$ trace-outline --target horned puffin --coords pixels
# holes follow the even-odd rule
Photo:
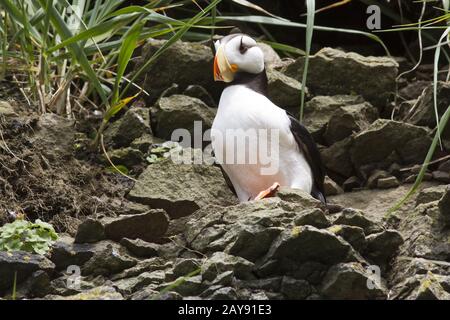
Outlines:
[[[225,36],[214,43],[216,51],[214,62],[214,80],[226,82],[226,86],[221,95],[217,113],[213,122],[211,130],[212,147],[218,161],[229,178],[235,190],[240,202],[261,199],[272,195],[282,186],[300,189],[310,194],[314,197],[326,203],[323,186],[325,174],[319,151],[313,139],[307,130],[298,120],[281,108],[271,102],[267,96],[268,88],[268,79],[266,74],[263,51],[259,47],[254,39],[247,35],[238,33]],[[277,169],[263,171],[268,165],[257,151],[264,147],[267,150],[276,150],[277,154],[271,154],[272,157],[277,156]],[[238,134],[246,135],[245,148],[239,150],[239,143],[235,142]],[[245,161],[236,161],[237,157],[243,153]],[[274,148],[266,146],[274,146],[275,142],[279,145]],[[257,133],[251,136],[249,132]],[[227,133],[234,132],[235,136]],[[276,133],[277,140],[273,139]],[[249,161],[252,156],[254,161]]]

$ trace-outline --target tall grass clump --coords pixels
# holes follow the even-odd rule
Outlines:
[[[404,197],[394,206],[390,210],[388,214],[392,213],[399,209],[419,188],[424,178],[426,172],[438,147],[442,148],[441,135],[448,123],[450,116],[450,105],[440,118],[439,116],[437,89],[438,83],[439,65],[442,51],[442,48],[448,49],[450,29],[450,14],[449,9],[450,5],[450,1],[446,0],[442,0],[442,10],[444,13],[434,18],[422,21],[427,1],[422,1],[422,10],[420,20],[416,23],[412,23],[399,26],[389,30],[383,30],[391,32],[394,31],[400,32],[408,30],[414,30],[418,31],[420,46],[420,58],[418,63],[414,66],[413,71],[420,64],[423,53],[422,51],[428,49],[434,49],[433,78],[433,105],[436,122],[435,133],[432,142],[416,179],[413,185]],[[436,45],[426,48],[422,48],[421,39],[422,32],[429,30],[438,30],[441,28],[443,31],[439,39],[436,41]],[[450,69],[447,75],[447,82],[450,78]],[[447,53],[445,53],[448,61],[450,61]]]
[[[22,91],[30,105],[37,105],[40,113],[53,112],[71,117],[75,110],[83,112],[87,108],[104,111],[104,119],[94,142],[99,142],[98,137],[102,132],[108,121],[112,117],[135,97],[125,95],[131,85],[139,88],[133,81],[153,62],[177,40],[181,38],[189,29],[199,27],[197,24],[222,0],[213,0],[190,19],[176,19],[169,17],[166,13],[185,5],[190,1],[153,0],[144,6],[128,5],[126,0],[0,0],[0,12],[4,12],[0,20],[1,52],[0,77],[10,73],[17,83],[26,83],[26,87]],[[146,39],[160,37],[169,38],[164,46],[130,79],[125,78],[125,71],[135,49],[141,45]]]

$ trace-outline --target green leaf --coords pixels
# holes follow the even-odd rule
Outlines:
[[[112,33],[112,30],[119,28],[127,24],[129,21],[128,19],[124,20],[110,20],[83,31],[63,41],[57,45],[52,47],[47,50],[48,55],[49,54],[55,51],[66,47],[75,43],[83,40],[87,40],[106,33]]]
[[[143,27],[144,23],[140,22],[132,27],[124,36],[123,42],[119,53],[117,71],[113,92],[113,95],[111,104],[113,105],[117,103],[119,96],[119,86],[121,82],[127,66],[137,45],[139,37]]]
[[[20,250],[40,254],[45,254],[49,250],[51,245],[57,240],[58,236],[51,224],[42,221],[38,219],[33,223],[25,220],[18,219],[13,222],[6,224],[0,228],[0,250],[5,251],[15,251]]]
[[[123,165],[116,165],[115,167],[111,166],[107,167],[106,170],[112,173],[119,173],[127,175],[129,174],[129,171],[127,167]]]

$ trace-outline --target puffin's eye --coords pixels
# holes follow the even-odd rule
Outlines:
[[[245,54],[248,49],[248,48],[243,42],[243,38],[245,37],[241,37],[240,46],[239,45],[239,50],[241,54]]]

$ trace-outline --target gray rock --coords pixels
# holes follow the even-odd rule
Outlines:
[[[439,200],[438,205],[441,216],[446,224],[449,225],[450,225],[450,187],[447,186],[447,189],[441,199]]]
[[[160,271],[164,271],[166,272],[173,267],[173,263],[162,258],[157,257],[153,258],[150,258],[139,262],[133,267],[125,270],[120,273],[114,275],[109,278],[114,281],[129,278],[137,277],[137,276],[146,272]]]
[[[446,191],[448,187],[447,185],[438,185],[440,186],[436,186],[425,188],[420,191],[416,199],[416,206],[420,205],[418,204],[423,204],[435,201],[440,200]]]
[[[123,238],[136,239],[141,239],[148,242],[152,242],[160,240],[165,234],[167,230],[169,222],[169,218],[164,210],[158,209],[152,209],[146,213],[131,215],[122,215],[112,218],[104,218],[102,222],[105,228],[105,233],[107,238],[115,241],[119,241]]]
[[[212,75],[213,55],[210,47],[196,42],[184,42],[178,41],[167,49],[146,71],[137,82],[151,95],[146,98],[150,104],[155,102],[166,88],[170,87],[173,83],[177,83],[183,91],[188,85],[200,85],[209,89],[212,94],[217,97],[219,96],[221,87],[215,83]],[[136,64],[133,69],[137,70],[153,56],[153,55],[167,40],[159,40],[149,39],[142,49],[142,53],[140,57],[136,59]],[[211,69],[211,73],[206,71]]]
[[[232,284],[235,279],[234,276],[234,272],[231,270],[218,275],[211,283],[211,285],[213,285],[228,286]]]
[[[114,246],[110,244],[111,245],[107,245],[106,249],[100,252],[95,253],[82,267],[82,275],[108,275],[118,273],[126,269],[130,268],[136,265],[136,260],[135,260],[123,253]]]
[[[450,174],[449,172],[437,171],[433,171],[432,174],[432,178],[437,181],[444,183],[450,183]]]
[[[194,272],[196,272],[200,270],[200,263],[198,260],[194,259],[177,259],[174,265],[173,272],[176,277],[186,276]]]
[[[374,170],[376,171],[372,172],[367,180],[367,186],[372,189],[377,187],[378,183],[378,180],[384,178],[389,177],[390,174],[386,171],[382,170]]]
[[[62,297],[62,296],[48,295],[44,298],[47,300],[123,300],[123,296],[119,293],[112,287],[106,286],[101,286],[89,290],[84,292],[69,296]]]
[[[10,103],[8,101],[0,100],[0,116],[4,116],[7,117],[11,116],[15,116],[17,115],[14,110],[14,109]]]
[[[450,172],[450,160],[446,160],[448,161],[441,162],[438,167],[438,171],[449,172]]]
[[[94,254],[105,250],[107,246],[113,244],[117,246],[116,244],[110,241],[102,241],[94,243],[85,243],[81,244],[75,243],[73,238],[65,236],[60,236],[58,240],[54,244],[51,253],[50,259],[55,265],[57,270],[65,270],[68,266],[73,265],[81,266],[87,261],[94,256]]]
[[[22,251],[6,252],[0,251],[0,291],[12,288],[15,276],[17,274],[16,280],[19,284],[36,271],[41,270],[47,273],[51,274],[55,268],[55,266],[50,260],[43,256]]]
[[[201,273],[204,280],[213,281],[218,275],[227,271],[233,271],[234,276],[239,279],[250,280],[256,278],[253,274],[254,268],[254,264],[246,259],[239,257],[232,256],[228,254],[221,252],[216,252],[202,265],[201,269],[202,269]]]
[[[408,300],[450,300],[450,293],[444,290],[444,289],[437,279],[437,277],[430,272],[426,276],[421,279],[418,287],[408,298]]]
[[[126,147],[130,145],[132,141],[146,134],[150,134],[152,133],[150,125],[150,116],[148,108],[136,107],[132,107],[118,120],[110,124],[104,133],[104,139],[105,143],[110,144],[115,148]]]
[[[435,254],[440,252],[442,250],[436,250],[441,244],[447,242],[447,235],[441,231],[442,227],[442,223],[439,222],[442,218],[438,205],[438,201],[418,205],[416,208],[409,210],[408,214],[404,216],[399,225],[399,230],[403,233],[405,242],[402,252],[401,254],[434,260],[442,260],[442,256]]]
[[[201,86],[197,85],[190,85],[184,90],[183,95],[189,96],[192,97],[199,99],[204,102],[207,106],[212,107],[217,107],[217,105],[214,100],[205,88]]]
[[[383,227],[364,216],[364,212],[360,210],[348,208],[342,211],[336,218],[333,222],[333,224],[338,224],[354,226],[359,227],[363,229],[366,235],[383,231]]]
[[[170,260],[180,257],[185,249],[186,245],[187,245],[185,239],[180,235],[176,235],[178,236],[172,236],[170,239],[171,241],[164,243],[159,246],[158,252],[158,256],[165,259]]]
[[[343,190],[337,183],[327,176],[325,177],[324,186],[324,191],[326,196],[336,195],[341,194],[344,192]]]
[[[391,120],[379,119],[372,124],[368,129],[356,135],[350,151],[352,161],[355,167],[359,168],[364,165],[374,163],[382,163],[386,162],[386,166],[394,163],[394,159],[390,160],[388,159],[394,152],[404,164],[422,162],[430,146],[431,140],[428,136],[428,132],[425,128]]]
[[[324,164],[329,174],[334,173],[347,178],[352,177],[354,170],[350,156],[350,150],[353,143],[353,137],[349,137],[345,139],[335,143],[331,146],[327,148],[320,150],[321,156]]]
[[[140,150],[129,147],[124,148],[116,149],[107,152],[109,158],[114,165],[122,165],[128,168],[144,163],[144,154]],[[106,157],[104,157],[103,162],[107,165],[111,164]]]
[[[322,228],[326,228],[330,226],[331,224],[330,222],[325,215],[323,211],[317,208],[315,209],[310,209],[302,211],[296,219],[295,217],[294,223],[295,225],[300,226],[308,225],[313,226],[319,229]]]
[[[308,130],[312,135],[316,141],[321,142],[323,140],[322,136],[325,132],[327,125],[337,110],[342,107],[347,106],[364,104],[364,100],[361,96],[347,95],[338,95],[334,96],[317,96],[313,98],[305,104],[303,123]]]
[[[399,249],[400,245],[402,245],[404,241],[402,237],[398,231],[394,230],[385,230],[380,233],[372,234],[367,237],[367,246],[366,253],[367,257],[376,263],[382,266],[386,266],[394,255]]]
[[[215,116],[215,110],[207,106],[202,100],[184,95],[173,95],[169,97],[163,97],[159,99],[154,108],[154,114],[152,113],[156,123],[155,130],[155,135],[160,138],[171,141],[173,132],[177,129],[188,129],[192,137],[194,137],[194,122],[196,121],[201,122],[203,130],[211,128],[213,120]]]
[[[308,208],[317,207],[321,207],[322,205],[320,201],[314,198],[309,194],[299,189],[290,188],[286,187],[281,187],[278,191],[276,195],[279,198],[285,201],[300,204],[305,207]]]
[[[171,218],[176,218],[189,215],[199,208],[208,204],[229,205],[236,203],[237,199],[232,193],[227,185],[219,168],[207,165],[178,165],[168,160],[150,165],[139,177],[138,181],[130,192],[128,198],[137,202],[149,205],[154,208],[163,208],[169,214]]]
[[[426,126],[432,129],[436,127],[436,120],[434,102],[434,88],[433,84],[429,84],[422,93],[413,107],[413,112],[410,113],[406,119],[409,123],[420,126]],[[441,117],[447,109],[450,104],[450,84],[445,82],[439,81],[437,87],[437,109],[439,117]],[[446,137],[450,136],[446,133],[450,131],[444,130],[444,136]]]
[[[181,277],[172,282],[164,284],[160,287],[163,291],[165,288],[171,288],[172,291],[179,293],[182,297],[193,296],[198,296],[206,289],[206,285],[202,281],[202,276],[198,275],[199,276],[194,276],[186,278],[187,277]]]
[[[328,232],[329,231],[341,237],[345,240],[350,244],[351,244],[353,248],[359,252],[363,251],[367,247],[367,242],[364,231],[362,228],[356,226],[342,225],[333,225],[332,227],[328,228]]]
[[[263,51],[264,55],[264,60],[266,67],[266,68],[274,66],[279,65],[282,61],[280,57],[276,51],[268,44],[262,42],[258,42],[258,47]]]
[[[214,292],[209,298],[209,299],[214,300],[238,300],[238,298],[237,293],[235,289],[231,287],[224,287],[214,291]]]
[[[391,290],[390,299],[401,300],[426,299],[444,299],[448,300],[448,288],[449,290],[448,282],[450,278],[448,275],[448,268],[450,265],[447,261],[429,260],[421,258],[412,258],[400,256],[394,260],[392,268]]]
[[[338,262],[347,261],[352,258],[352,250],[350,245],[330,232],[325,230],[320,230],[311,226],[297,226],[291,229],[285,230],[273,244],[265,258],[266,261],[271,260],[281,260],[290,261],[284,266],[281,262],[281,267],[291,269],[291,267],[309,261],[313,261],[328,264],[333,264]]]
[[[237,280],[235,281],[236,287],[240,288],[240,289],[244,288],[254,290],[261,290],[275,292],[280,292],[283,277],[271,277],[269,278],[250,280]]]
[[[120,242],[120,244],[127,248],[132,254],[138,257],[147,258],[149,258],[157,256],[160,246],[159,244],[151,243],[144,241],[140,239],[134,239],[122,238]]]
[[[104,227],[100,221],[91,218],[87,218],[86,220],[81,223],[78,227],[74,243],[90,243],[97,242],[101,240],[105,239],[105,232]]]
[[[356,176],[351,176],[350,178],[346,179],[343,183],[343,187],[344,191],[351,191],[355,189],[359,189],[362,185],[362,181]]]
[[[354,300],[373,299],[387,299],[387,290],[383,283],[377,280],[376,277],[365,269],[358,263],[340,263],[330,268],[330,269],[324,279],[320,291],[325,298],[332,299],[350,299]]]
[[[299,280],[288,277],[284,277],[281,284],[281,288],[280,292],[288,299],[293,300],[301,300],[305,299],[312,293],[312,289],[310,285],[307,281],[303,280]]]
[[[417,99],[423,93],[424,89],[428,87],[430,85],[430,81],[422,80],[417,80],[410,83],[409,83],[403,88],[399,90],[399,95],[404,99],[408,100]]]
[[[290,195],[295,199],[300,196],[299,201],[289,202],[284,201],[277,197],[255,201],[246,202],[238,205],[224,208],[217,206],[208,206],[198,210],[186,224],[185,237],[191,248],[201,252],[227,251],[235,255],[241,255],[253,261],[260,255],[266,253],[273,240],[280,232],[280,227],[290,227],[298,214],[308,208],[314,208],[309,204],[320,205],[319,201],[304,193],[295,193]]]
[[[329,145],[346,138],[350,136],[354,133],[357,133],[368,128],[378,117],[378,110],[368,103],[364,103],[344,106],[338,108],[331,116],[324,133],[324,138],[327,144]]]
[[[411,174],[413,175],[409,175],[404,179],[403,183],[414,183],[417,179],[418,175],[416,174]],[[431,181],[432,179],[432,174],[428,172],[426,172],[423,176],[423,181]]]
[[[296,80],[292,78],[287,76],[280,72],[273,69],[267,69],[269,99],[275,104],[281,108],[285,108],[297,106],[299,103],[299,95],[302,89],[302,84]],[[306,92],[308,96],[308,91],[306,87]]]
[[[164,140],[155,137],[149,134],[145,134],[137,138],[131,142],[130,147],[133,149],[141,151],[143,154],[147,154],[151,146],[155,144],[160,144],[164,142]]]
[[[384,106],[388,100],[392,91],[395,86],[395,81],[398,70],[398,64],[393,59],[385,57],[364,57],[358,54],[351,52],[347,53],[336,49],[328,48],[324,48],[310,58],[308,73],[308,86],[315,95],[330,94],[351,94],[355,92],[361,95],[375,106]],[[285,74],[297,79],[301,79],[305,58],[301,57],[294,62],[283,69]]]
[[[382,178],[378,179],[377,183],[377,187],[383,189],[395,188],[399,186],[400,184],[397,178],[393,176],[388,176],[390,177]]]
[[[97,278],[102,279],[101,284],[97,283],[96,278],[92,279],[93,278],[85,277],[81,276],[76,286],[68,285],[69,284],[73,284],[74,277],[73,279],[73,273],[66,272],[61,276],[52,280],[49,287],[51,295],[62,296],[71,296],[83,292],[90,290],[100,285],[105,283],[105,278],[101,277]]]
[[[271,244],[275,239],[281,232],[281,228],[266,228],[259,226],[245,225],[240,228],[241,229],[237,235],[236,239],[233,244],[226,249],[230,254],[241,257],[253,262],[266,253]]]
[[[72,155],[74,146],[75,137],[74,122],[73,120],[69,120],[64,117],[59,116],[53,113],[47,113],[39,116],[38,127],[39,130],[35,130],[40,133],[30,136],[29,142],[33,144],[33,147],[41,153],[49,162],[56,161],[58,157],[67,157],[68,154]],[[52,145],[52,148],[47,147]]]
[[[180,87],[177,83],[173,83],[169,86],[171,87],[168,87],[161,93],[160,98],[163,97],[169,97],[173,95],[180,94]],[[149,108],[152,109],[152,108],[153,107]]]
[[[125,294],[129,295],[134,293],[139,290],[143,288],[155,290],[159,286],[165,281],[166,276],[164,270],[154,270],[156,271],[142,273],[135,277],[129,278],[124,278],[114,282],[114,286],[116,287],[118,291],[125,295]]]
[[[138,291],[135,293],[131,295],[130,300],[153,300],[159,298],[159,292],[149,288],[145,288],[145,289]]]
[[[35,271],[27,281],[28,282],[26,285],[28,288],[28,294],[34,297],[42,297],[50,293],[51,289],[51,283],[50,285],[51,280],[49,274],[46,272],[42,270],[37,270],[39,271]]]

